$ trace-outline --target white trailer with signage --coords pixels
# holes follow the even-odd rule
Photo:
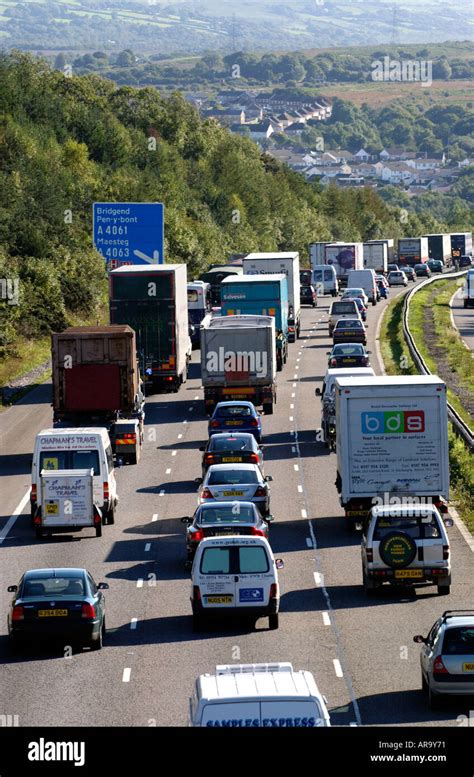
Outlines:
[[[289,311],[288,330],[288,342],[293,342],[300,336],[301,320],[300,285],[300,264],[298,252],[276,252],[274,253],[250,253],[243,260],[243,270],[245,275],[256,274],[283,274],[287,277],[288,291],[288,299],[289,309],[293,308],[293,317]],[[290,318],[294,319],[293,324]]]
[[[446,503],[449,497],[449,470],[448,425],[446,385],[438,376],[390,376],[363,378],[337,378],[336,383],[336,418],[337,486],[346,518],[360,524],[374,505],[431,502],[443,512],[447,512]]]
[[[93,486],[93,473],[92,469],[62,470],[42,470],[40,476],[41,504],[37,509],[35,524],[36,538],[41,539],[45,533],[68,532],[78,532],[85,528],[95,528],[96,536],[100,537],[102,532],[102,515],[94,503]]]
[[[337,242],[325,245],[324,264],[335,268],[337,278],[340,286],[347,286],[348,273],[352,270],[360,270],[364,269],[364,252],[362,242],[350,243]]]

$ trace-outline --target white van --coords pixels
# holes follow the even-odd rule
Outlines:
[[[279,662],[264,664],[241,664],[216,666],[215,674],[205,674],[198,677],[190,703],[190,726],[197,727],[230,728],[257,727],[330,727],[330,720],[325,698],[321,695],[311,672],[303,670],[294,671],[291,663]]]
[[[118,499],[112,449],[107,429],[99,427],[91,428],[51,428],[42,430],[36,435],[32,465],[32,477],[30,498],[32,522],[41,501],[40,474],[42,470],[74,470],[93,469],[93,490],[94,502],[101,511],[104,523],[113,524],[115,509]]]
[[[380,294],[376,280],[374,269],[367,268],[360,270],[351,270],[348,275],[347,288],[362,288],[365,292],[372,305],[376,305],[378,300],[380,299]]]
[[[191,571],[191,601],[193,616],[193,630],[198,632],[204,618],[241,615],[251,617],[256,620],[260,617],[268,617],[270,629],[277,629],[280,597],[277,569],[284,567],[281,559],[275,560],[268,539],[258,536],[207,537],[201,541],[196,552]]]
[[[330,294],[334,297],[337,296],[339,289],[339,285],[336,273],[335,267],[331,265],[314,265],[312,272],[312,284],[315,288],[318,295]]]

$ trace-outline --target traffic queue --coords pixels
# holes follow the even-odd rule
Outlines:
[[[143,436],[144,411],[140,372],[146,373],[156,388],[176,390],[186,381],[191,348],[200,345],[205,412],[208,417],[208,441],[202,446],[196,505],[193,514],[182,517],[184,562],[190,573],[190,606],[194,632],[234,615],[254,621],[267,617],[270,631],[280,627],[280,574],[285,560],[275,557],[271,541],[271,476],[265,468],[265,416],[273,414],[277,396],[277,375],[288,359],[288,344],[299,339],[302,303],[314,307],[325,292],[334,297],[328,312],[328,332],[333,341],[322,386],[315,390],[321,401],[321,423],[316,439],[337,455],[336,487],[348,527],[362,530],[362,585],[367,596],[372,596],[385,584],[409,586],[436,585],[438,594],[450,594],[451,572],[448,507],[449,475],[445,384],[438,377],[376,377],[367,348],[367,313],[395,284],[399,268],[380,274],[373,269],[350,270],[340,296],[336,277],[307,284],[315,276],[300,276],[298,254],[249,254],[249,273],[220,273],[220,289],[203,281],[190,283],[186,293],[196,312],[193,322],[201,337],[192,332],[182,304],[187,289],[179,266],[165,266],[163,300],[170,294],[170,267],[177,282],[173,311],[175,345],[161,358],[156,332],[163,326],[163,305],[145,355],[137,337],[135,375],[128,398],[120,395],[122,362],[110,346],[110,333],[89,327],[90,355],[74,362],[72,372],[58,370],[54,394],[63,411],[78,411],[76,425],[51,427],[38,433],[32,462],[31,519],[37,539],[92,527],[100,538],[103,526],[114,524],[119,498],[114,468],[125,463],[122,445],[133,445],[129,464],[138,463]],[[326,703],[309,671],[295,671],[289,663],[218,666],[214,675],[203,675],[197,680],[190,709],[192,726],[330,726]],[[105,635],[105,583],[96,584],[86,569],[57,568],[27,571],[9,590],[14,594],[8,616],[9,639],[14,648],[24,639],[65,634],[94,649],[101,649]],[[422,652],[422,679],[433,707],[442,695],[471,692],[474,675],[474,613],[460,615],[447,611],[438,622],[437,660],[433,663]],[[116,328],[123,337],[128,322],[118,317],[117,288],[123,298],[127,279],[132,282],[135,296],[147,273],[130,271],[113,284]],[[444,644],[455,645],[456,661],[446,661]],[[116,437],[121,422],[132,424],[132,430]],[[276,691],[269,692],[267,679],[277,673]],[[154,267],[153,278],[159,283],[160,271]],[[129,418],[124,418],[123,405],[126,398]],[[426,645],[429,640],[417,635],[416,640]],[[242,701],[250,711],[240,714]],[[175,366],[179,350],[181,367]]]

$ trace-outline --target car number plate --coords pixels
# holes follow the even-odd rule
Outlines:
[[[54,609],[50,610],[38,610],[38,617],[65,617],[69,614],[67,609]]]
[[[470,662],[468,663],[463,663],[463,672],[474,672],[474,663]]]
[[[242,491],[238,491],[234,490],[232,491],[225,491],[223,492],[223,496],[243,496],[244,494],[244,492]]]
[[[403,579],[404,578],[423,578],[423,570],[404,570],[395,570],[395,578]]]
[[[227,595],[223,596],[207,596],[206,599],[208,604],[231,604],[233,600],[233,596],[231,595]]]
[[[232,426],[238,425],[242,425],[243,421],[237,420],[226,421],[227,426],[228,425],[234,425]]]
[[[53,515],[58,514],[59,510],[59,506],[57,502],[52,502],[54,503],[46,503],[45,508],[46,506],[46,514],[49,515]]]
[[[232,530],[230,529],[226,531],[215,531],[213,534],[213,536],[219,537],[220,536],[227,536],[230,534],[232,534]]]
[[[223,457],[222,460],[223,463],[236,462],[242,462],[242,457]]]

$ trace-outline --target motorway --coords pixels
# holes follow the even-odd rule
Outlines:
[[[462,286],[453,298],[451,308],[455,325],[467,346],[473,351],[474,349],[474,307],[464,308],[462,294]]]
[[[96,538],[92,531],[37,542],[29,526],[27,494],[30,483],[30,459],[35,433],[51,423],[50,385],[40,386],[0,416],[2,480],[0,631],[2,713],[19,716],[19,725],[186,726],[189,697],[197,674],[212,671],[217,663],[291,661],[296,669],[309,669],[327,698],[333,725],[455,726],[457,716],[465,713],[469,702],[451,701],[439,712],[430,711],[420,689],[419,648],[412,640],[414,634],[425,633],[444,610],[471,606],[474,600],[473,554],[455,526],[451,529],[453,581],[450,597],[437,597],[435,587],[406,592],[390,589],[368,601],[362,590],[359,536],[346,530],[335,487],[335,456],[316,440],[315,430],[320,426],[320,400],[313,395],[325,372],[330,344],[326,321],[330,298],[320,298],[317,309],[303,309],[301,339],[290,347],[289,361],[278,377],[278,402],[275,415],[263,418],[266,473],[273,475],[271,511],[275,517],[270,540],[276,556],[284,559],[285,567],[280,573],[281,599],[280,629],[269,632],[267,619],[258,622],[255,632],[244,623],[216,624],[195,635],[192,631],[189,597],[190,579],[184,568],[184,528],[178,519],[193,512],[196,502],[195,477],[201,475],[199,445],[205,441],[207,428],[199,376],[199,352],[194,352],[190,378],[177,394],[154,396],[147,399],[145,443],[141,463],[118,470],[120,502],[115,525],[105,527],[102,538]],[[68,657],[49,647],[13,656],[7,650],[6,615],[9,599],[6,586],[17,582],[24,569],[53,566],[87,566],[97,581],[107,581],[107,633],[103,650],[92,653],[86,650]],[[369,343],[376,372],[382,371],[375,348],[376,321],[387,302],[369,309]],[[20,517],[9,518],[26,494]]]

